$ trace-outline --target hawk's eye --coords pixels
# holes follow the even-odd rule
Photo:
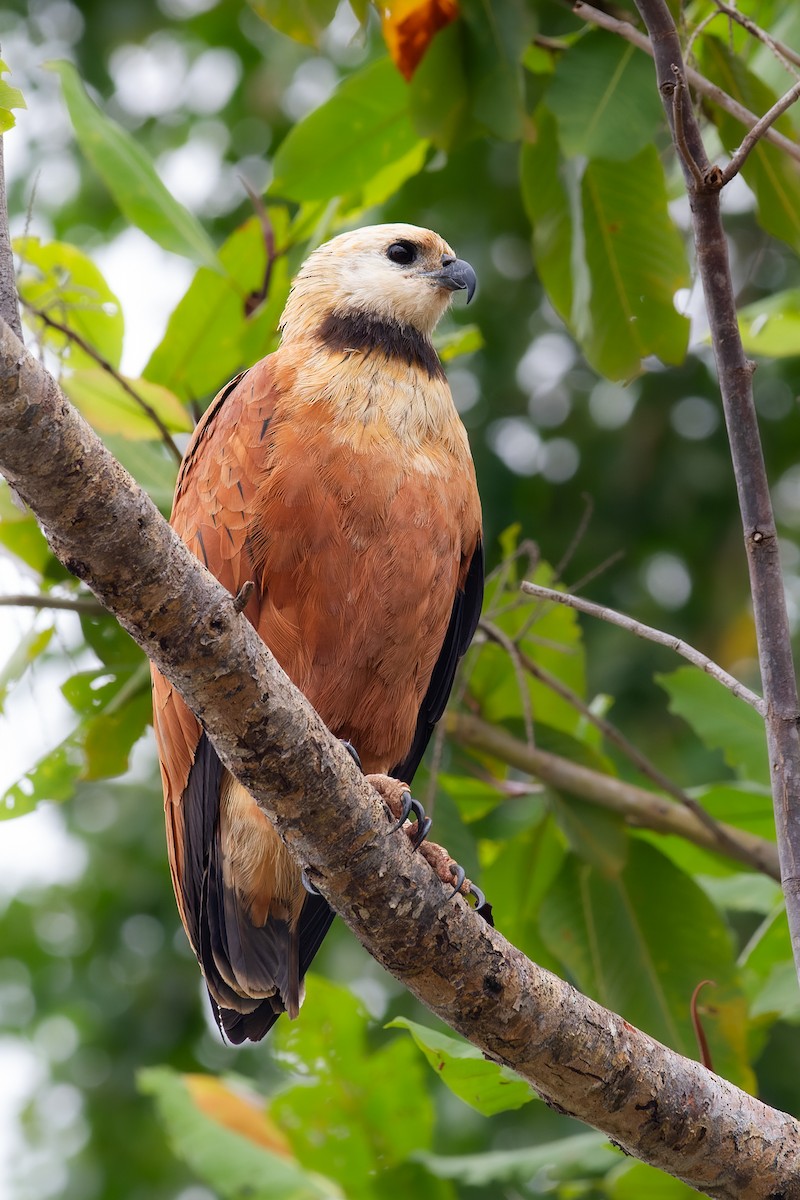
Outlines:
[[[390,261],[399,265],[409,265],[414,262],[417,257],[417,248],[412,242],[403,240],[394,243],[387,249],[386,254]]]

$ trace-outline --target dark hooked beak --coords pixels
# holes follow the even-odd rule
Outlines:
[[[476,275],[471,265],[463,260],[448,256],[443,256],[441,269],[433,272],[426,272],[427,276],[443,287],[451,291],[465,290],[467,294],[467,305],[472,300],[477,286],[477,280]]]

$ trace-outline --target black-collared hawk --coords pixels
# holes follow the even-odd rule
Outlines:
[[[190,548],[234,596],[252,580],[245,615],[335,736],[351,743],[367,773],[411,780],[448,698],[457,665],[473,637],[483,596],[481,512],[470,448],[430,335],[457,289],[473,293],[476,275],[436,233],[411,225],[390,223],[338,236],[309,255],[293,284],[281,322],[281,347],[232,381],[215,399],[194,432],[179,473],[171,523]],[[261,1039],[282,1011],[296,1018],[303,995],[303,978],[333,918],[325,899],[305,889],[300,868],[250,794],[226,772],[201,726],[169,683],[154,669],[154,722],[163,778],[169,859],[180,916],[203,972],[220,1026],[232,1042]]]

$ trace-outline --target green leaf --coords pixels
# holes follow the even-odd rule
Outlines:
[[[749,155],[742,168],[742,175],[757,197],[757,220],[766,231],[786,242],[796,250],[800,249],[800,172],[796,163],[778,147],[761,138]],[[701,71],[733,98],[757,115],[769,111],[778,97],[717,37],[704,33],[700,47]],[[707,107],[727,151],[732,152],[741,144],[745,130],[739,122],[712,103]],[[773,124],[776,130],[792,137],[792,122],[785,115]]]
[[[556,118],[561,145],[566,155],[625,162],[653,144],[663,121],[663,108],[654,80],[652,63],[634,47],[614,35],[597,30],[586,35],[560,57],[547,94],[547,105]]]
[[[445,363],[450,362],[459,357],[482,349],[485,344],[481,330],[477,325],[469,324],[458,328],[450,332],[435,337],[434,343],[440,358]]]
[[[696,1058],[698,1053],[690,1016],[690,1000],[695,986],[704,979],[713,979],[718,986],[703,996],[704,1024],[716,1071],[748,1088],[753,1082],[747,1060],[745,1003],[737,979],[731,936],[721,917],[701,888],[654,848],[640,839],[632,839],[627,865],[618,875],[609,876],[569,855],[541,907],[540,924],[545,943],[582,990],[682,1054]]]
[[[275,175],[269,190],[272,195],[299,200],[322,200],[349,193],[368,184],[377,174],[414,150],[419,141],[408,114],[407,87],[389,59],[384,58],[362,69],[345,80],[331,97],[290,130],[273,159]]]
[[[101,111],[89,98],[74,66],[66,61],[58,61],[49,65],[58,74],[74,130],[82,150],[103,180],[124,215],[163,248],[218,270],[219,264],[213,244],[197,219],[172,196],[160,179],[151,160],[134,137]]]
[[[418,136],[431,141],[439,150],[450,151],[457,142],[466,136],[469,114],[469,98],[464,58],[464,30],[461,22],[455,22],[438,32],[429,45],[408,86],[409,112]]]
[[[32,629],[25,634],[0,671],[0,714],[3,709],[9,693],[13,687],[23,676],[32,662],[48,647],[55,628],[50,626],[41,630]]]
[[[261,19],[280,32],[304,45],[317,46],[321,36],[334,17],[339,0],[249,0],[250,5]]]
[[[77,371],[65,377],[62,382],[63,389],[75,405],[99,434],[111,433],[137,440],[153,440],[161,437],[155,415],[170,432],[191,432],[192,424],[188,413],[176,395],[164,387],[146,380],[113,375],[96,367]],[[129,387],[139,398],[140,404],[132,397]]]
[[[34,570],[38,575],[43,576],[58,562],[52,554],[42,532],[28,509],[19,506],[12,497],[11,489],[4,481],[0,481],[0,544],[12,554]],[[62,567],[64,577],[69,577]]]
[[[533,142],[523,143],[520,161],[520,172],[523,201],[533,229],[533,253],[540,279],[555,309],[567,323],[571,322],[573,303],[573,268],[572,259],[573,227],[570,201],[562,175],[555,118],[541,105],[536,112],[536,136]]]
[[[512,142],[522,136],[525,123],[523,73],[521,57],[535,29],[534,18],[524,0],[506,0],[500,5],[489,0],[463,0],[460,6],[463,23],[466,75],[472,115],[490,134]]]
[[[413,145],[410,150],[373,175],[364,186],[351,196],[344,197],[336,215],[342,218],[345,214],[349,218],[365,210],[380,204],[393,197],[406,181],[419,173],[424,166],[429,146],[427,141],[420,140]]]
[[[501,841],[495,840],[492,846],[493,857],[484,865],[481,877],[482,887],[492,902],[496,923],[515,946],[545,968],[556,971],[560,968],[560,959],[552,954],[542,938],[539,925],[539,912],[544,899],[561,869],[565,855],[564,839],[560,834],[551,815],[546,813],[535,825]],[[519,801],[506,801],[504,809],[517,805]]]
[[[615,814],[572,796],[563,797],[555,792],[552,798],[553,813],[557,823],[564,835],[571,850],[584,861],[592,864],[606,875],[619,874],[627,861],[629,836],[622,818]]]
[[[0,804],[0,819],[19,816],[31,812],[43,801],[57,803],[63,802],[73,797],[76,782],[79,776],[83,760],[81,752],[72,739],[68,739],[43,756],[13,785],[6,791]]]
[[[350,1200],[374,1194],[366,1181],[392,1167],[400,1166],[416,1150],[431,1146],[434,1116],[422,1065],[411,1041],[396,1038],[374,1050],[367,1042],[368,1024],[364,1009],[351,992],[316,975],[307,980],[307,996],[299,1022],[279,1022],[270,1038],[280,1063],[300,1072],[302,1081],[281,1091],[270,1103],[270,1113],[288,1135],[297,1158],[304,1163],[324,1162],[327,1173],[341,1184]]]
[[[125,437],[108,434],[104,438],[105,445],[113,455],[148,493],[160,510],[167,515],[171,512],[177,474],[177,465],[175,459],[167,450],[162,441],[133,441]]]
[[[540,668],[556,678],[580,696],[585,694],[585,660],[580,623],[577,612],[562,605],[535,605],[525,602],[508,607],[518,596],[516,574],[506,579],[498,576],[488,581],[483,612],[485,618],[497,626],[510,638],[520,638],[519,649]],[[503,646],[487,640],[481,647],[469,676],[470,694],[478,701],[483,718],[494,725],[523,719],[525,715],[523,696],[527,695],[527,704],[536,722],[543,716],[550,727],[579,738],[583,729],[583,718],[573,705],[528,673],[515,671],[513,661]],[[536,583],[551,587],[554,581],[553,570],[548,564],[539,563],[531,577]]]
[[[588,299],[575,294],[571,324],[589,362],[610,379],[628,379],[639,373],[643,357],[654,354],[666,363],[681,363],[688,345],[689,320],[677,313],[672,302],[676,291],[690,282],[683,240],[669,216],[663,170],[656,148],[650,145],[625,164],[596,160],[588,162],[582,180],[583,235],[590,288]]]
[[[756,1018],[767,1013],[785,1020],[796,1021],[800,1020],[800,995],[796,970],[793,959],[775,964],[762,988],[753,999],[751,1006],[751,1017]]]
[[[546,1172],[548,1179],[561,1180],[604,1175],[618,1158],[604,1134],[587,1132],[528,1148],[485,1152],[471,1155],[447,1156],[422,1153],[415,1156],[431,1172],[441,1178],[457,1180],[465,1186],[477,1188],[499,1183],[530,1184],[532,1178]]]
[[[284,252],[272,263],[267,300],[251,314],[248,298],[262,289],[266,271],[266,251],[263,232],[259,219],[254,216],[233,232],[221,248],[219,258],[226,271],[225,276],[204,267],[199,269],[185,294],[171,315],[162,341],[154,351],[143,372],[145,378],[166,387],[186,402],[211,397],[233,375],[270,350],[289,288],[288,268]],[[271,208],[270,215],[278,251],[284,251],[288,225],[285,213]]]
[[[21,261],[19,280],[20,295],[24,303],[44,312],[76,335],[115,368],[119,366],[123,343],[124,321],[119,302],[95,264],[77,248],[67,243],[57,241],[42,243],[39,238],[27,236],[14,240],[14,248]],[[67,359],[71,367],[97,366],[96,359],[63,332],[52,329],[32,315],[28,318],[42,341]]]
[[[619,1172],[614,1172],[614,1180],[608,1187],[609,1200],[658,1200],[696,1200],[698,1192],[689,1186],[657,1169],[641,1163],[626,1163],[620,1167]]]
[[[800,355],[800,289],[795,288],[773,294],[743,307],[738,313],[739,326],[745,353],[767,357],[786,357]]]
[[[686,665],[669,674],[659,674],[654,677],[670,697],[670,711],[682,717],[694,730],[707,747],[722,750],[726,762],[745,780],[770,786],[769,766],[763,718],[752,708],[734,696],[709,676],[697,668]]]
[[[0,136],[15,125],[15,118],[10,109],[14,108],[26,108],[27,106],[21,91],[0,78]],[[0,76],[10,72],[10,69],[4,61],[0,59]]]
[[[154,1098],[174,1152],[226,1200],[341,1200],[342,1194],[330,1180],[305,1170],[290,1156],[269,1148],[270,1130],[262,1115],[260,1131],[258,1107],[251,1101],[252,1114],[245,1125],[240,1113],[236,1112],[237,1123],[248,1129],[249,1137],[206,1114],[198,1104],[197,1077],[181,1076],[165,1066],[139,1071],[138,1084],[141,1091]],[[217,1107],[226,1113],[217,1096]]]
[[[439,1078],[456,1096],[485,1117],[519,1108],[537,1097],[530,1087],[512,1071],[486,1059],[478,1049],[469,1043],[421,1025],[404,1017],[398,1017],[388,1023],[386,1028],[406,1028]]]

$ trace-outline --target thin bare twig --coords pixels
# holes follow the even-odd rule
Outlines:
[[[716,986],[715,981],[706,979],[698,983],[693,991],[690,1003],[690,1010],[692,1023],[701,1057],[700,1061],[709,1070],[714,1070],[708,1042],[698,1010],[698,1001],[701,990],[707,986]]]
[[[697,187],[702,187],[704,182],[703,176],[687,142],[684,124],[684,109],[686,101],[686,84],[683,74],[677,65],[673,64],[674,86],[672,97],[672,107],[674,138],[676,147],[686,167],[691,174]]]
[[[727,847],[723,852],[716,837],[691,810],[664,797],[615,777],[589,768],[542,749],[529,747],[503,729],[472,715],[448,710],[443,718],[448,735],[465,747],[490,755],[556,789],[576,796],[590,803],[617,813],[632,827],[645,828],[667,835],[679,836],[706,850],[729,857],[777,880],[780,873],[775,844],[724,823],[719,824],[726,837]]]
[[[265,204],[261,195],[256,191],[245,177],[240,175],[239,179],[246,192],[261,225],[266,257],[264,276],[260,288],[250,293],[247,297],[245,303],[245,312],[249,317],[261,305],[268,295],[273,271],[277,255],[274,229]]]
[[[792,48],[776,39],[733,5],[728,4],[721,0],[714,0],[719,13],[725,15],[745,29],[754,37],[769,48],[781,64],[788,72],[797,76],[798,72],[793,70],[792,66],[800,66],[800,54]]]
[[[741,169],[748,156],[776,120],[795,103],[800,99],[800,80],[789,91],[784,94],[747,134],[738,148],[733,154],[729,162],[722,172],[722,185],[730,181]]]
[[[158,414],[117,370],[112,364],[73,329],[52,317],[45,311],[23,300],[24,307],[47,326],[63,334],[97,363],[105,371],[112,376],[119,385],[134,401],[152,422],[158,431],[168,451],[179,464],[182,460],[182,453],[175,443],[170,432]]]
[[[675,783],[645,755],[611,722],[593,711],[573,689],[536,663],[517,646],[514,650],[523,669],[567,702],[624,754],[642,775],[680,804],[688,808],[709,831],[716,842],[721,853],[739,853],[731,843],[721,824],[706,811],[701,804]],[[499,630],[489,622],[482,621],[481,626],[488,637],[502,645],[507,641]],[[758,863],[754,861],[750,864],[758,870]],[[738,847],[738,839],[734,838],[734,843]]]
[[[483,617],[479,622],[479,626],[488,638],[504,649],[511,659],[515,674],[522,707],[527,744],[531,747],[535,745],[532,707],[524,672],[521,652],[516,642],[497,626]]]
[[[628,22],[612,17],[582,0],[576,0],[572,9],[576,15],[587,22],[616,34],[653,57],[653,48],[649,39]],[[716,104],[750,130],[760,119],[753,113],[693,68],[685,69],[686,80],[694,90]],[[800,146],[774,129],[769,127],[764,133],[763,138],[777,146],[794,159],[800,162]]]
[[[88,615],[103,614],[107,611],[100,602],[91,597],[62,597],[43,594],[13,594],[0,597],[0,607],[23,607],[39,609],[54,609],[72,611]]]
[[[707,656],[675,636],[644,624],[627,615],[568,593],[546,588],[525,580],[520,587],[527,594],[567,606],[620,627],[643,639],[651,641],[672,650],[714,678],[736,696],[754,708],[763,717],[767,714],[766,702]]]
[[[687,144],[706,182],[704,187],[697,187],[692,173],[684,166],[699,273],[703,285],[742,522],[765,703],[765,721],[781,872],[796,971],[800,974],[800,821],[798,811],[800,792],[800,708],[776,528],[753,397],[753,364],[745,358],[738,323],[726,238],[721,216],[719,191],[710,178],[711,170],[695,115],[688,105],[683,114]],[[684,71],[678,31],[666,0],[635,0],[653,46],[658,88],[674,135],[670,89],[674,84],[674,68]]]

